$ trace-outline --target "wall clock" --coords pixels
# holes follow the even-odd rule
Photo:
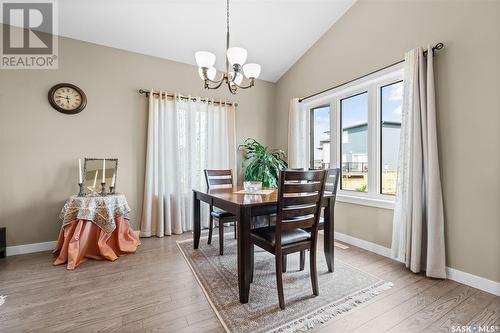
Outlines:
[[[48,98],[49,102],[53,108],[62,113],[67,114],[76,114],[80,112],[85,108],[87,101],[86,96],[82,89],[72,84],[66,83],[61,83],[56,85],[51,88],[48,94]]]

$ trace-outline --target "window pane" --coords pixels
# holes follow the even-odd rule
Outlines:
[[[311,160],[310,167],[317,169],[324,169],[329,168],[330,164],[330,107],[327,106],[316,108],[311,110]]]
[[[362,192],[368,192],[368,93],[364,92],[341,100],[341,125],[342,129],[341,144],[342,172],[342,179],[341,188],[345,190],[352,190]]]
[[[381,88],[381,114],[382,128],[381,133],[382,137],[381,148],[381,194],[387,194],[394,195],[396,191],[397,173],[397,167],[400,139],[400,135],[402,111],[403,83],[404,82],[400,81]]]

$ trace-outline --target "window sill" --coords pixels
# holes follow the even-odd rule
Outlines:
[[[340,202],[354,204],[367,206],[380,208],[394,210],[394,200],[388,200],[361,196],[357,196],[342,194],[337,194],[336,202]]]

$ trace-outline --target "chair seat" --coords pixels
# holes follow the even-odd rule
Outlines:
[[[281,240],[282,245],[286,245],[310,239],[311,236],[310,233],[302,229],[296,229],[290,230],[282,231]],[[255,236],[269,243],[273,246],[275,245],[275,226],[265,227],[251,230],[251,233]]]
[[[214,208],[214,209],[211,213],[212,216],[218,219],[223,219],[234,218],[236,217],[232,214],[223,210],[218,208]]]

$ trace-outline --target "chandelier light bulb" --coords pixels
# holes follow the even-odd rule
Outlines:
[[[208,79],[213,80],[215,78],[217,70],[213,67],[209,67],[207,71],[207,75]],[[199,67],[198,72],[201,79],[204,80],[203,71],[202,67]]]
[[[243,65],[243,71],[245,75],[248,79],[252,78],[257,79],[260,74],[261,70],[261,66],[259,64],[253,63],[250,63]]]
[[[232,47],[227,50],[227,58],[228,60],[232,65],[236,64],[243,65],[245,62],[247,58],[247,52],[244,48],[238,47]]]
[[[199,51],[195,53],[195,58],[197,63],[199,67],[204,67],[209,68],[213,67],[215,63],[216,57],[213,53],[206,51]]]

